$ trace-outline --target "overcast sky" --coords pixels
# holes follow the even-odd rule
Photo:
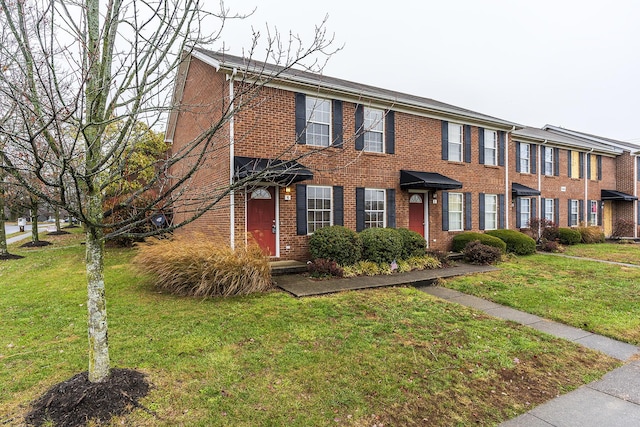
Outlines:
[[[308,40],[314,26],[328,14],[328,31],[335,34],[336,46],[344,45],[344,49],[331,58],[324,71],[326,75],[426,97],[537,128],[549,124],[640,144],[640,0],[462,0],[366,1],[326,0],[311,2],[296,0],[227,0],[226,6],[238,12],[256,11],[249,19],[231,24],[222,35],[230,54],[240,55],[251,39],[251,27],[264,31],[266,22],[282,32],[294,31]]]

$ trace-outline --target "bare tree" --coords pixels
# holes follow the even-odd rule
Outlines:
[[[182,189],[212,151],[215,137],[228,121],[251,103],[239,102],[224,110],[218,119],[186,147],[149,165],[156,172],[138,188],[126,195],[116,207],[105,208],[106,190],[122,177],[135,141],[135,124],[144,121],[149,128],[157,125],[169,108],[168,96],[184,54],[199,46],[216,47],[226,20],[244,18],[230,13],[221,2],[217,11],[207,10],[202,0],[26,0],[0,0],[0,11],[11,40],[18,47],[15,52],[0,47],[11,71],[0,75],[0,95],[11,101],[13,125],[0,127],[0,138],[7,143],[2,152],[2,170],[17,180],[30,192],[51,205],[63,208],[83,223],[86,231],[86,267],[88,295],[89,378],[93,383],[105,380],[109,373],[109,351],[107,339],[107,316],[103,268],[105,239],[118,236],[148,236],[159,231],[136,232],[137,227],[145,222],[149,211],[170,208],[188,193]],[[245,100],[253,99],[263,85],[291,66],[318,66],[333,52],[327,52],[333,41],[325,35],[324,22],[315,29],[313,40],[306,46],[294,34],[287,38],[274,31],[267,32],[265,47],[267,57],[281,65],[278,71],[255,75],[242,89]],[[193,218],[215,206],[236,184],[232,184],[193,212]],[[145,194],[151,194],[143,206],[132,215],[116,215],[118,209],[124,209]],[[186,159],[190,160],[179,176],[169,176],[168,170]],[[256,32],[250,53],[255,52],[260,34]],[[29,161],[21,161],[19,155],[27,152]],[[247,182],[237,182],[241,188]]]

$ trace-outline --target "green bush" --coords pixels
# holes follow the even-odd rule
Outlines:
[[[362,259],[377,263],[390,263],[395,260],[401,259],[402,255],[403,241],[401,234],[396,229],[388,228],[369,228],[359,233],[362,244]]]
[[[580,243],[582,239],[580,232],[576,229],[568,228],[558,228],[558,238],[561,244],[566,245],[574,245]]]
[[[485,265],[498,263],[501,259],[502,255],[502,251],[498,248],[492,246],[484,245],[477,240],[471,242],[466,245],[463,251],[465,260],[473,264]]]
[[[499,238],[506,243],[506,251],[518,255],[529,255],[536,252],[536,243],[534,239],[518,231],[502,229],[500,230],[495,230],[487,231],[486,234]]]
[[[413,256],[424,256],[426,253],[426,242],[424,238],[418,233],[405,228],[400,228],[396,230],[400,233],[403,241],[402,253],[400,259],[407,259]]]
[[[357,233],[350,229],[342,226],[332,226],[320,228],[316,230],[309,240],[309,251],[313,259],[324,259],[334,261],[341,266],[356,264],[361,258],[362,244]]]
[[[581,242],[586,244],[601,243],[605,243],[605,235],[599,227],[592,226],[587,227],[578,227],[578,230],[581,236]]]
[[[462,252],[468,243],[475,241],[480,241],[482,244],[499,248],[504,254],[507,250],[507,246],[505,242],[498,238],[490,235],[487,232],[486,234],[474,232],[464,232],[454,236],[453,240],[453,244],[452,251],[457,252]]]
[[[307,264],[307,269],[311,277],[319,278],[332,277],[343,277],[344,273],[343,269],[334,261],[319,258]]]

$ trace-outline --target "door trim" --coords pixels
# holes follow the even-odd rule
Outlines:
[[[428,248],[430,247],[429,228],[429,214],[430,192],[427,190],[409,190],[409,199],[412,194],[421,194],[423,198],[424,219],[423,230],[424,236],[426,243],[426,247]]]
[[[279,258],[280,256],[280,204],[279,200],[280,192],[280,186],[275,186],[269,183],[259,183],[255,186],[270,187],[274,187],[275,209],[276,232],[275,243],[275,255],[269,256],[269,258]],[[248,195],[250,194],[246,185],[245,184],[244,191],[244,239],[245,247],[248,247],[248,208]]]

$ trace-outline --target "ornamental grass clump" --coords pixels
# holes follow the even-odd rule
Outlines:
[[[138,245],[138,253],[132,261],[137,268],[151,277],[156,288],[176,295],[204,297],[242,295],[266,291],[272,287],[270,266],[268,259],[257,245],[251,244],[245,247],[241,245],[234,250],[221,239],[200,233],[176,236],[170,240],[154,240]]]

